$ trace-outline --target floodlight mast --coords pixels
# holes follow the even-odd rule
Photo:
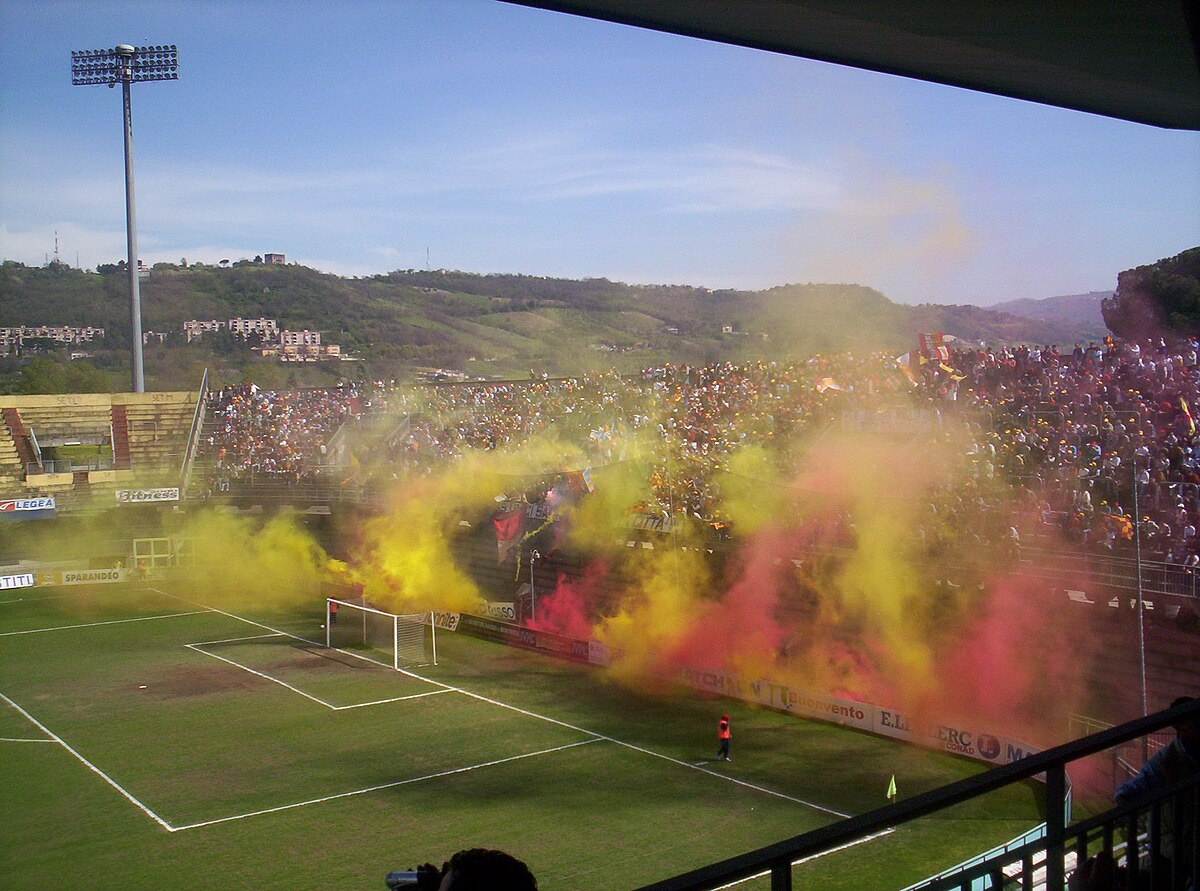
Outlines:
[[[144,393],[143,343],[137,245],[133,157],[132,149],[131,82],[178,80],[178,59],[176,45],[134,46],[122,44],[111,49],[72,51],[72,85],[94,85],[107,84],[110,88],[121,82],[123,90],[123,108],[127,235],[127,260],[130,285],[130,302],[133,392]]]

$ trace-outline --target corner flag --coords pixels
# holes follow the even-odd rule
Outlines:
[[[887,797],[890,802],[895,803],[897,796],[897,788],[894,773],[889,782],[887,792]]]

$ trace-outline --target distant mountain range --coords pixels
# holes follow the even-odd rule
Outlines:
[[[208,366],[217,381],[253,379],[265,386],[320,384],[346,376],[394,377],[429,367],[461,370],[474,377],[528,376],[530,369],[557,374],[614,368],[627,371],[665,362],[703,363],[720,360],[791,360],[825,352],[911,349],[919,332],[940,331],[971,341],[1070,343],[1103,337],[1098,294],[1016,301],[996,307],[895,304],[873,288],[844,284],[793,284],[761,291],[710,290],[677,285],[632,285],[601,279],[574,280],[521,275],[409,270],[361,278],[344,278],[297,265],[272,265],[242,261],[229,267],[156,265],[141,285],[144,330],[166,332],[174,339],[147,349],[147,379],[153,388],[194,386],[201,369]],[[123,270],[106,266],[102,275],[59,265],[29,267],[9,261],[0,265],[0,326],[44,324],[103,325],[110,333],[95,362],[104,366],[106,349],[116,376],[124,361],[116,354],[128,349],[127,285]],[[179,335],[184,320],[264,317],[275,318],[283,328],[315,328],[357,361],[286,366],[254,356],[242,344],[214,337],[186,346]]]
[[[1114,291],[1093,291],[1088,293],[1037,299],[1025,298],[992,305],[990,309],[1026,318],[1044,321],[1063,322],[1077,326],[1091,340],[1102,338],[1107,332],[1101,311],[1101,301],[1112,296]]]

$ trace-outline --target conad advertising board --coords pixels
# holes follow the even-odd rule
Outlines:
[[[35,577],[33,573],[20,573],[22,574],[0,575],[0,590],[6,590],[33,587],[35,584]]]
[[[746,682],[736,673],[719,670],[684,668],[677,678],[684,685],[701,692],[739,699],[773,709],[856,729],[998,765],[1012,762],[1040,751],[1040,747],[987,729],[952,723],[920,722],[900,711],[872,704],[804,690],[768,678]],[[601,666],[611,665],[619,657],[619,652],[598,641],[574,639],[463,613],[458,630],[489,640]]]
[[[161,488],[137,489],[123,489],[115,491],[116,501],[121,504],[153,503],[160,502],[175,502],[180,500],[180,489],[176,487],[165,487]]]
[[[0,518],[7,520],[24,520],[48,518],[56,515],[55,497],[37,497],[35,498],[28,498],[0,500]]]

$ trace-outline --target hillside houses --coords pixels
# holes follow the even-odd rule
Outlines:
[[[280,329],[277,320],[265,318],[250,319],[232,318],[227,320],[189,320],[183,323],[183,331],[187,344],[199,339],[207,333],[226,331],[244,341],[253,338],[258,341],[251,349],[263,356],[277,358],[281,361],[315,361],[323,359],[342,359],[339,344],[322,344],[320,331],[307,329]]]

